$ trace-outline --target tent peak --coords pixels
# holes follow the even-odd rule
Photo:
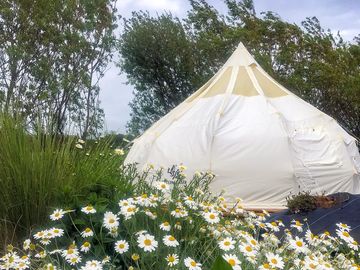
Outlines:
[[[251,55],[242,42],[240,42],[236,49],[224,65],[224,67],[233,66],[249,66],[254,64],[258,65],[257,64],[255,60]]]

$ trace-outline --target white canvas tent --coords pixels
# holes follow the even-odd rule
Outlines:
[[[241,43],[236,50],[216,75],[190,97],[158,121],[141,136],[135,140],[125,162],[130,163],[137,162],[140,169],[150,163],[155,165],[168,167],[182,163],[188,168],[187,176],[197,171],[212,171],[216,176],[211,186],[214,192],[219,192],[224,189],[229,200],[241,197],[247,208],[282,208],[288,195],[296,193],[300,190],[309,190],[314,193],[332,193],[341,191],[360,194],[360,158],[355,139],[342,129],[334,119],[304,101],[279,84],[262,69]]]

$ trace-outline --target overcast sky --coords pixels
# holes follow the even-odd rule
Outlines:
[[[335,32],[340,31],[340,33],[346,40],[352,40],[354,36],[360,34],[360,1],[356,0],[304,0],[300,1],[278,0],[254,0],[256,12],[267,11],[273,11],[280,15],[281,18],[289,22],[299,24],[307,17],[316,16],[320,21],[322,25],[325,29],[330,29]],[[119,73],[119,69],[112,64],[100,83],[101,90],[100,95],[101,105],[105,112],[106,131],[115,131],[121,133],[125,133],[125,126],[130,117],[130,109],[128,105],[132,98],[132,87],[126,84],[126,79],[125,75]],[[117,6],[120,14],[125,17],[129,17],[134,10],[147,10],[153,14],[160,13],[166,10],[180,17],[184,17],[189,7],[188,0],[118,0]],[[214,6],[221,12],[227,11],[222,0],[208,0]]]

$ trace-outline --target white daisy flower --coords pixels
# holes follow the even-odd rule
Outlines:
[[[229,251],[235,248],[234,247],[235,241],[230,237],[228,237],[219,242],[219,247],[224,251]]]
[[[208,223],[211,224],[215,224],[219,222],[220,221],[219,214],[216,212],[211,211],[209,212],[205,212],[204,211],[203,216]]]
[[[88,205],[82,208],[81,209],[82,212],[86,214],[92,214],[96,213],[96,209],[91,205]]]
[[[170,185],[167,184],[167,183],[160,181],[156,181],[154,184],[155,188],[160,191],[163,192],[168,192],[170,189]]]
[[[52,228],[48,231],[50,231],[52,235],[52,238],[60,237],[64,235],[64,230],[62,229],[56,228]]]
[[[172,267],[173,266],[177,265],[179,261],[179,258],[177,254],[170,254],[164,259],[168,262],[168,266]]]
[[[171,247],[176,247],[180,244],[179,243],[172,235],[166,235],[163,237],[163,241],[166,246]]]
[[[117,149],[114,150],[114,152],[116,155],[120,155],[121,156],[125,154],[124,150],[122,149],[117,148]]]
[[[240,261],[236,255],[232,254],[225,254],[223,257],[225,261],[226,261],[231,265],[233,269],[240,270],[241,270]]]
[[[350,235],[348,231],[344,230],[337,229],[336,232],[339,237],[340,238],[345,241],[345,242],[350,243],[354,241],[353,237]]]
[[[185,266],[190,270],[201,270],[201,263],[196,262],[196,261],[189,257],[187,257],[184,261]]]
[[[248,244],[243,244],[239,246],[240,251],[246,256],[248,257],[252,257],[256,255],[257,252],[252,245]]]
[[[123,240],[120,240],[115,243],[115,251],[120,254],[122,254],[128,251],[129,249],[129,243],[128,245],[127,241]]]
[[[90,260],[92,261],[87,261],[85,265],[86,266],[84,266],[79,269],[84,270],[101,270],[103,269],[102,262],[95,260]]]
[[[350,231],[351,229],[352,228],[348,225],[343,223],[337,223],[336,226],[341,230]]]
[[[111,212],[107,211],[104,216],[103,223],[104,227],[110,230],[119,226],[119,220],[118,216],[117,216]]]
[[[146,235],[140,235],[137,240],[138,244],[140,248],[144,249],[145,252],[150,252],[154,251],[158,247],[158,243],[153,236],[149,234],[144,234]]]
[[[270,252],[266,254],[267,262],[268,260],[269,265],[273,268],[283,269],[285,264],[284,265],[283,259],[278,255]]]
[[[161,223],[159,227],[160,227],[161,230],[166,231],[170,231],[171,229],[171,224],[170,226],[169,222],[165,221],[166,222]]]
[[[304,231],[303,230],[303,224],[298,220],[293,220],[291,225],[290,225],[291,227],[296,229],[300,232]]]
[[[86,228],[85,230],[81,232],[81,236],[84,238],[91,237],[95,234],[94,233],[90,228]]]
[[[81,245],[80,250],[85,253],[86,253],[90,250],[91,246],[90,242],[86,241]]]
[[[136,206],[129,204],[125,206],[123,206],[121,207],[120,212],[125,218],[125,220],[128,220],[138,212],[138,208]]]
[[[57,209],[50,215],[50,219],[54,221],[59,220],[62,218],[63,218],[63,217],[66,212],[62,209]]]
[[[305,255],[308,251],[307,245],[306,245],[304,241],[297,236],[296,235],[295,239],[290,239],[289,242],[290,246],[289,247],[294,250],[298,253],[305,253]]]
[[[177,208],[175,210],[171,211],[171,215],[175,217],[176,218],[180,218],[188,216],[188,212],[185,209]]]

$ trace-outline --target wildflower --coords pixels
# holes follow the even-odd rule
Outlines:
[[[164,192],[168,192],[170,189],[170,185],[167,184],[167,183],[160,181],[158,181],[154,183],[155,188],[160,191]]]
[[[109,212],[109,211],[105,213],[103,223],[104,227],[110,230],[115,227],[118,227],[119,225],[119,220],[118,216],[117,216],[111,212]]]
[[[119,253],[120,254],[122,254],[128,251],[129,249],[129,244],[124,240],[120,240],[115,243],[115,251]]]
[[[159,227],[160,227],[161,230],[166,231],[170,231],[171,229],[171,224],[170,226],[169,222],[165,221],[166,222],[161,223]]]
[[[81,267],[80,270],[101,270],[103,269],[102,264],[102,262],[95,260],[90,260],[92,261],[87,261],[85,265],[86,266]]]
[[[73,256],[75,257],[72,257],[68,259],[67,258],[67,262],[71,265],[75,265],[81,262],[81,257],[77,256]]]
[[[307,253],[308,250],[306,245],[303,240],[296,236],[296,238],[294,239],[290,239],[290,248],[295,250],[295,252],[300,253]]]
[[[115,154],[121,156],[125,154],[124,150],[119,148],[116,148],[114,151]]]
[[[87,241],[85,242],[81,245],[80,250],[85,253],[86,253],[90,250],[91,246],[90,242]]]
[[[137,240],[138,244],[140,248],[144,249],[144,251],[149,252],[151,252],[157,249],[158,243],[152,235],[148,234],[143,234],[145,235],[140,235]]]
[[[54,238],[63,236],[64,234],[64,230],[62,229],[56,228],[52,228],[49,230],[51,237],[49,238]]]
[[[302,226],[304,225],[300,222],[301,221],[295,220],[297,221],[293,220],[291,225],[290,226],[296,229],[300,232],[304,231],[303,230]]]
[[[131,255],[132,260],[134,261],[138,261],[140,258],[139,254],[135,253]]]
[[[85,144],[85,141],[81,139],[78,139],[77,143],[78,142],[80,144]]]
[[[31,244],[31,240],[30,239],[26,239],[23,243],[23,249],[26,251],[30,249]]]
[[[225,260],[226,261],[231,265],[233,269],[239,269],[241,270],[240,263],[240,262],[237,256],[232,254],[225,254],[223,257]]]
[[[185,266],[190,270],[201,270],[201,263],[196,262],[196,261],[189,257],[187,257],[184,261]]]
[[[95,234],[94,233],[90,228],[86,228],[85,230],[81,232],[81,236],[84,238],[91,237]]]
[[[266,257],[270,266],[274,268],[283,269],[284,267],[284,263],[282,258],[278,255],[270,252],[266,254]]]
[[[336,226],[341,230],[346,231],[350,231],[351,227],[349,225],[341,223],[337,223]]]
[[[166,235],[163,237],[163,241],[166,246],[171,247],[176,247],[180,244],[179,243],[172,235]]]
[[[45,266],[45,270],[57,270],[57,267],[50,263]]]
[[[79,143],[78,143],[74,146],[79,149],[83,149],[83,146]]]
[[[178,257],[179,259],[178,255],[174,254],[170,254],[164,259],[168,262],[168,266],[172,267],[173,266],[178,264],[179,260]]]
[[[61,209],[57,209],[50,215],[50,219],[54,221],[59,220],[63,217],[66,212]]]
[[[239,248],[242,253],[246,256],[251,257],[256,255],[256,251],[251,245],[245,244],[247,245],[240,245]]]
[[[92,214],[96,213],[96,209],[91,205],[88,205],[84,207],[80,210],[84,213],[87,214]]]
[[[349,243],[353,242],[354,240],[351,236],[348,231],[344,230],[337,229],[336,232],[339,237],[340,238],[346,242]]]
[[[210,224],[214,224],[219,222],[220,221],[219,214],[216,212],[207,212],[203,213],[203,216],[208,223]]]
[[[178,166],[178,169],[182,172],[186,170],[187,168],[187,167],[181,164],[181,165]]]
[[[234,249],[234,247],[235,241],[230,237],[228,237],[219,242],[219,247],[224,251],[228,251]]]
[[[186,210],[178,208],[174,209],[176,210],[171,211],[171,215],[175,217],[175,218],[179,218],[186,217],[188,216],[188,212]]]

